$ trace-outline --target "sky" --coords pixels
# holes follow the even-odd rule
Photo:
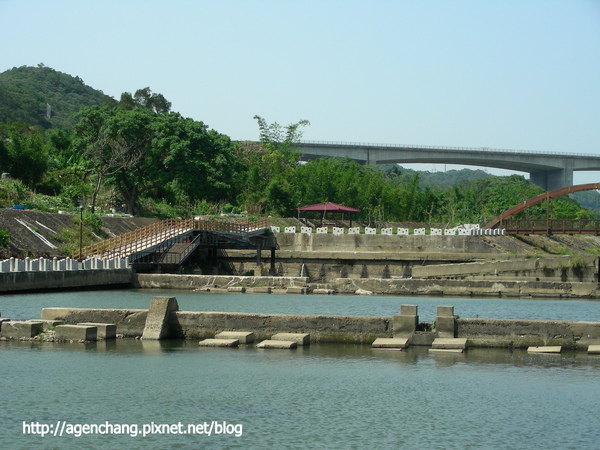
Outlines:
[[[121,93],[148,87],[172,101],[172,110],[204,123],[235,140],[258,140],[257,115],[285,126],[303,119],[311,122],[304,130],[303,140],[511,149],[600,155],[600,0],[310,0],[172,0],[168,1],[148,0],[0,0],[0,72],[19,66],[35,66],[39,63],[80,78],[88,85],[118,99]],[[600,182],[599,172],[575,172],[575,183]],[[421,165],[420,170],[445,170],[444,165]]]

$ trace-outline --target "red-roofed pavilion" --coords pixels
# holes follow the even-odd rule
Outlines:
[[[322,213],[321,220],[321,226],[325,215],[327,212],[331,213],[335,213],[342,214],[346,213],[350,214],[350,227],[352,224],[352,214],[361,212],[361,210],[345,206],[330,202],[316,204],[296,208],[299,211],[317,212]]]

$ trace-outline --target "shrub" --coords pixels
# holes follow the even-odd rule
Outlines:
[[[6,230],[0,230],[0,249],[4,249],[8,248],[10,240],[9,232]]]

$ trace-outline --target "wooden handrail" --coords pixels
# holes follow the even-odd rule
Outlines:
[[[209,221],[190,219],[166,219],[93,244],[71,253],[74,259],[81,259],[85,257],[97,256],[102,258],[113,257],[123,257],[150,246],[158,244],[188,231],[198,230],[231,233],[246,233],[266,228],[267,220],[262,218],[258,221],[242,223],[221,221]]]

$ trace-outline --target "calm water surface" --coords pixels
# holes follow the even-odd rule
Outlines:
[[[531,355],[521,351],[469,349],[466,354],[429,354],[426,349],[414,347],[403,352],[371,350],[368,346],[340,345],[317,345],[291,351],[259,350],[252,347],[233,349],[199,348],[196,341],[147,342],[129,339],[88,344],[64,344],[0,342],[0,448],[256,448],[442,448],[447,449],[600,448],[600,359],[581,353],[566,353],[557,356]],[[389,316],[398,312],[400,304],[418,304],[421,320],[434,320],[436,305],[455,305],[455,312],[463,317],[538,318],[598,321],[599,302],[385,297],[212,295],[167,291],[106,291],[0,296],[1,316],[22,319],[38,317],[42,306],[147,308],[152,295],[175,295],[182,310]],[[143,424],[197,424],[214,420],[242,426],[242,435],[132,435],[44,436],[23,434],[23,421],[51,424],[66,420],[69,424],[137,424],[141,432]]]

